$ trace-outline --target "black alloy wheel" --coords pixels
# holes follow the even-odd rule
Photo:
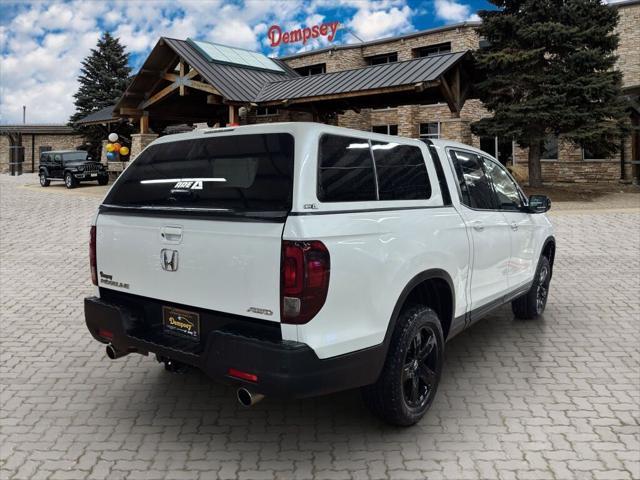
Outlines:
[[[435,391],[435,387],[437,383],[437,362],[440,357],[435,332],[427,325],[418,330],[413,338],[407,351],[402,372],[402,384],[404,399],[409,408],[419,410],[427,404]]]
[[[403,310],[398,317],[389,345],[384,365],[376,383],[361,388],[364,402],[373,413],[388,423],[399,426],[409,426],[419,422],[433,403],[441,376],[444,359],[444,337],[440,320],[435,311],[423,305],[414,305]]]
[[[525,294],[517,298],[512,301],[512,310],[516,318],[521,319],[533,319],[542,315],[545,309],[549,294],[550,283],[552,275],[551,265],[547,257],[541,256],[531,287]]]

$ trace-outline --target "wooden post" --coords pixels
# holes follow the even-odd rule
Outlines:
[[[144,134],[149,133],[149,117],[148,112],[143,112],[143,114],[140,118],[140,132],[138,133]]]
[[[239,107],[234,105],[229,105],[229,118],[228,125],[238,125],[239,123]]]
[[[178,83],[179,81],[179,95],[184,97],[185,93],[185,87],[184,83],[185,77],[185,66],[184,62],[180,59],[179,66],[179,78]]]

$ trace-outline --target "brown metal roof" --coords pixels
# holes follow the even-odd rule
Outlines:
[[[260,102],[284,101],[309,97],[315,97],[386,88],[408,86],[424,82],[434,81],[459,62],[469,52],[458,52],[437,55],[405,61],[372,66],[368,67],[284,80],[268,83],[260,92],[255,101]]]

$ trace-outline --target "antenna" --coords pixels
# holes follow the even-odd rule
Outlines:
[[[359,42],[364,43],[364,40],[363,40],[352,31],[353,30],[347,27],[343,27],[341,23],[340,29],[345,31],[350,34],[358,40]]]

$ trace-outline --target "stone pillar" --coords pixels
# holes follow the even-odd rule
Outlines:
[[[147,146],[156,139],[158,138],[158,134],[145,133],[147,134],[131,134],[130,161],[136,158],[142,151]]]
[[[101,143],[100,162],[105,165],[107,165],[108,160],[107,162],[106,153],[107,155],[106,146],[108,142],[109,144],[108,140],[103,140]]]
[[[418,107],[414,105],[402,105],[397,107],[398,135],[404,137],[415,138],[419,138],[419,124],[417,120],[417,115]]]

